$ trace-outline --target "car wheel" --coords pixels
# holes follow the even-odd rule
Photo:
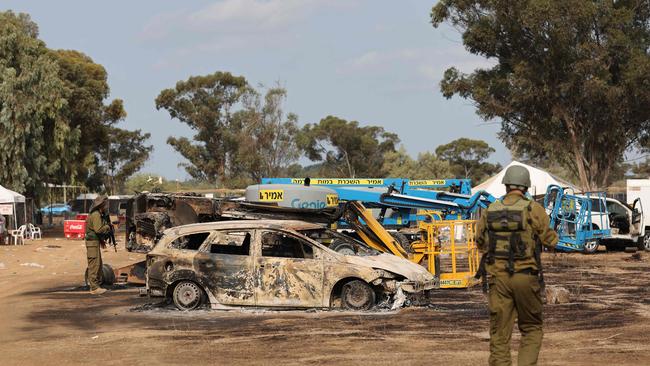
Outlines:
[[[356,252],[353,245],[343,240],[339,240],[337,239],[332,242],[329,246],[330,249],[334,251],[343,255],[356,255]]]
[[[115,276],[113,268],[109,265],[107,264],[103,264],[101,273],[100,278],[100,285],[112,286],[115,282]],[[85,272],[85,278],[84,276],[86,286],[89,286],[88,279],[88,267]]]
[[[174,288],[172,298],[174,304],[179,310],[186,311],[193,310],[199,307],[203,301],[203,291],[196,283],[189,281],[180,281]]]
[[[598,249],[599,245],[599,242],[597,241],[591,241],[584,244],[583,252],[586,254],[591,254],[595,253]]]
[[[640,250],[650,251],[650,232],[649,232],[646,230],[644,237],[639,239],[639,246],[638,246]]]
[[[403,234],[399,232],[390,232],[391,235],[398,243],[404,250],[404,251],[408,253],[412,253],[411,247],[411,243],[407,237]]]
[[[375,305],[375,293],[371,287],[366,283],[360,280],[354,280],[345,284],[342,289],[341,302],[343,307],[350,310],[369,310]]]

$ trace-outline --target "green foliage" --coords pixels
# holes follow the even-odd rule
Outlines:
[[[140,169],[148,159],[150,154],[153,149],[152,145],[145,145],[145,143],[150,137],[150,133],[144,133],[140,130],[130,131],[112,127],[109,136],[110,142],[105,152],[107,175],[105,182],[107,192],[112,193],[124,191],[126,178],[130,177]]]
[[[154,188],[162,186],[162,184],[166,181],[160,177],[150,173],[138,173],[133,175],[126,180],[124,184],[124,190],[120,193],[128,194],[132,194],[145,191],[150,191],[154,190]]]
[[[384,162],[383,169],[388,177],[418,179],[442,179],[452,177],[452,170],[449,163],[438,158],[434,153],[426,152],[418,154],[417,160],[413,160],[407,153],[403,145],[399,150],[386,153],[384,157]]]
[[[262,177],[280,176],[287,174],[287,167],[299,158],[300,152],[296,142],[296,136],[299,130],[297,124],[298,119],[296,115],[291,113],[285,115],[282,106],[286,96],[286,90],[279,87],[268,89],[262,101],[260,93],[253,91],[244,98],[244,108],[233,115],[241,128],[241,132],[238,137],[238,147],[234,164],[237,168],[238,176],[245,176],[249,178],[248,183],[259,182]],[[246,179],[233,186],[232,182],[228,187],[242,187],[246,185]]]
[[[92,190],[100,190],[106,177],[106,164],[102,162],[102,148],[112,143],[126,155],[128,149],[136,153],[126,159],[131,163],[116,163],[120,168],[120,180],[138,169],[143,161],[147,159],[149,149],[143,156],[144,141],[149,136],[122,130],[113,125],[126,116],[121,101],[117,100],[107,106],[102,103],[109,93],[105,69],[78,51],[50,50],[38,38],[38,26],[25,14],[15,14],[9,11],[0,13],[0,167],[0,181],[11,188],[36,198],[44,191],[44,183],[82,183]],[[121,146],[110,138],[113,133],[129,145]]]
[[[149,191],[174,192],[189,192],[206,191],[211,192],[218,191],[214,184],[207,181],[204,181],[193,179],[183,181],[175,180],[168,180],[154,173],[138,173],[131,176],[125,181],[124,188],[119,192],[125,194],[133,194],[137,192]],[[223,193],[227,195],[228,191]]]
[[[282,106],[286,98],[286,90],[280,87],[269,88],[264,95],[250,87],[245,78],[225,72],[217,72],[211,75],[190,77],[187,81],[178,82],[175,88],[163,90],[156,99],[156,108],[168,110],[170,116],[188,125],[197,132],[193,139],[169,137],[168,142],[189,161],[183,165],[187,171],[194,179],[213,182],[217,185],[232,187],[242,187],[257,182],[264,176],[275,176],[286,174],[287,168],[299,158],[300,151],[296,143],[297,128],[297,116],[291,113],[285,114]]]
[[[482,140],[476,140],[465,138],[460,138],[447,144],[441,145],[436,148],[436,155],[441,159],[450,163],[453,176],[457,178],[470,178],[475,185],[499,171],[502,167],[498,164],[492,164],[485,161],[495,150]]]
[[[55,155],[46,156],[45,151],[60,152],[70,139],[74,140],[74,132],[70,132],[60,113],[66,102],[62,94],[63,84],[57,76],[58,66],[49,53],[43,42],[38,39],[38,26],[25,14],[16,14],[9,11],[0,13],[0,168],[0,182],[9,188],[32,195],[43,190],[42,180],[59,168],[56,164]]]
[[[330,115],[316,124],[306,124],[298,135],[298,144],[303,149],[310,160],[322,163],[320,175],[335,177],[381,177],[386,173],[382,168],[384,164],[384,154],[394,151],[399,139],[396,134],[387,132],[381,127],[375,126],[368,126],[360,127],[357,121],[348,121]]]
[[[116,127],[126,116],[122,100],[116,99],[105,105],[104,101],[108,96],[110,90],[107,81],[107,74],[103,66],[95,63],[91,58],[80,52],[72,50],[58,50],[52,52],[60,66],[59,74],[66,84],[66,97],[69,102],[64,112],[71,128],[80,132],[81,138],[73,163],[74,169],[71,175],[60,177],[55,181],[66,182],[80,181],[91,190],[96,191],[104,190],[110,194],[122,190],[125,179],[141,168],[152,150],[152,145],[144,145],[151,135],[147,133],[143,134],[141,130],[129,131]]]
[[[103,100],[108,96],[109,91],[106,70],[100,65],[96,64],[87,56],[80,52],[72,50],[58,50],[50,52],[59,66],[59,78],[63,81],[65,97],[68,102],[62,113],[71,129],[78,132],[79,137],[77,142],[67,144],[68,148],[75,147],[73,159],[69,164],[69,168],[61,172],[60,176],[54,178],[55,182],[81,183],[87,185],[93,190],[98,190],[103,184],[103,176],[98,170],[98,158],[94,153],[97,146],[105,146],[108,142],[107,129],[102,123]]]
[[[570,171],[577,171],[582,189],[589,190],[605,186],[611,179],[612,170],[627,150],[636,146],[647,136],[650,119],[650,3],[646,1],[615,1],[541,0],[515,1],[443,0],[433,7],[431,18],[435,27],[446,21],[462,31],[464,44],[469,51],[496,61],[495,67],[464,74],[453,68],[446,70],[441,85],[442,93],[449,98],[456,95],[475,101],[479,115],[487,120],[498,118],[503,122],[500,137],[510,149],[519,154],[526,154],[536,160],[554,160]]]
[[[190,175],[195,178],[214,182],[223,181],[227,174],[230,163],[235,157],[238,145],[238,136],[241,129],[240,120],[233,118],[231,110],[236,104],[241,102],[244,94],[249,93],[250,89],[244,77],[238,77],[226,72],[218,72],[205,76],[193,76],[185,81],[179,81],[174,88],[166,89],[160,92],[155,101],[157,110],[163,109],[167,110],[171,117],[186,124],[195,131],[194,142],[187,138],[168,137],[167,142],[189,162],[182,164]]]

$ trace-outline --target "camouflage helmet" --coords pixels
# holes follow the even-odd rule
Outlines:
[[[516,165],[508,167],[502,180],[503,185],[508,185],[521,186],[529,188],[531,185],[530,172],[523,166]]]
[[[90,212],[91,212],[98,209],[103,205],[107,203],[108,199],[109,198],[105,195],[101,195],[95,198],[91,207]]]

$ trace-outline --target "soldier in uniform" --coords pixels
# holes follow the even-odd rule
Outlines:
[[[549,219],[543,207],[534,201],[527,198],[526,193],[531,184],[528,170],[522,166],[512,166],[507,169],[502,182],[506,187],[507,195],[493,203],[483,212],[477,227],[477,244],[483,255],[477,276],[483,276],[484,288],[488,288],[488,305],[490,313],[490,350],[489,365],[511,365],[510,342],[515,319],[517,319],[521,337],[518,358],[518,366],[536,365],[543,335],[542,328],[542,311],[544,286],[541,262],[541,245],[554,248],[558,240],[557,233],[549,227]]]
[[[86,225],[85,242],[87,250],[88,270],[87,268],[88,278],[88,282],[91,294],[104,294],[107,290],[100,287],[102,268],[101,248],[105,248],[104,238],[110,231],[110,223],[102,218],[107,208],[108,200],[108,196],[102,195],[95,199],[86,220]]]

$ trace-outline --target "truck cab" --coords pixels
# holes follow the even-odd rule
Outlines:
[[[650,239],[646,245],[646,226],[644,223],[644,217],[642,204],[639,198],[635,199],[630,205],[613,198],[606,198],[607,217],[611,233],[609,237],[600,240],[600,244],[605,245],[608,250],[617,249],[621,249],[632,246],[636,246],[640,249],[650,250]],[[598,216],[598,205],[592,205],[592,217]],[[593,221],[595,226],[599,226],[595,219]]]

